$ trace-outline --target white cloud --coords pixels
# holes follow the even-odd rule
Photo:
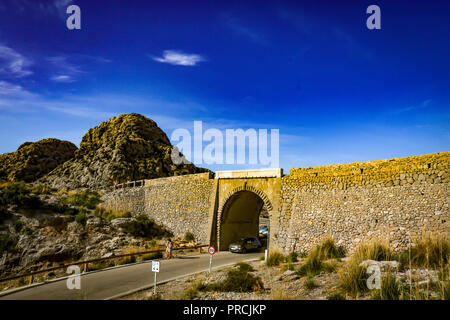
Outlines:
[[[422,102],[423,107],[428,107],[428,106],[432,101],[432,99],[428,99]]]
[[[194,66],[199,62],[207,60],[202,56],[198,54],[190,54],[184,53],[180,51],[169,50],[165,50],[163,53],[163,57],[153,57],[152,56],[153,60],[163,63],[166,63],[174,65],[189,66]]]
[[[112,60],[99,56],[95,56],[83,54],[78,54],[74,54],[54,56],[46,58],[50,65],[52,75],[49,79],[56,82],[67,83],[74,82],[78,80],[84,74],[89,73],[82,69],[89,69],[89,66],[93,64],[104,64],[112,62]]]
[[[21,144],[25,141],[37,141],[51,137],[54,137],[58,139],[63,140],[69,141],[73,143],[79,147],[81,141],[83,136],[85,135],[88,130],[87,128],[80,129],[66,130],[53,130],[50,128],[42,128],[45,129],[49,129],[49,131],[41,131],[34,134],[29,135],[22,137],[16,141],[17,145]]]
[[[225,22],[228,27],[229,28],[236,33],[244,36],[252,40],[252,41],[261,45],[266,45],[269,43],[268,38],[266,34],[260,31],[256,31],[244,25],[235,17],[229,14],[225,14],[224,13],[223,18]]]
[[[53,102],[49,102],[45,101],[47,102],[42,102],[42,106],[51,111],[67,114],[73,116],[87,118],[101,119],[106,120],[112,117],[116,116],[120,114],[120,112],[112,112],[97,110],[93,108],[84,107],[80,107],[77,102],[68,102],[68,103],[57,101]]]
[[[74,82],[75,81],[71,76],[67,75],[58,75],[50,78],[52,81],[66,83]]]
[[[50,16],[56,16],[64,21],[67,18],[66,9],[71,3],[72,5],[73,0],[52,0],[48,1],[24,0],[16,0],[12,2],[20,12],[29,11],[36,18],[42,19],[43,17],[47,18]]]
[[[343,48],[345,48],[349,54],[359,56],[367,60],[373,60],[374,56],[371,51],[362,46],[351,34],[338,27],[333,27],[332,29],[333,35],[339,42],[343,44]]]
[[[58,8],[66,8],[69,4],[73,2],[73,0],[55,0],[54,2],[54,6]]]
[[[56,82],[68,83],[76,81],[79,75],[85,73],[80,66],[75,64],[69,60],[68,56],[52,56],[54,57],[49,57],[45,60],[49,61],[52,66],[52,72],[57,73],[49,79]]]
[[[0,74],[18,78],[27,76],[32,74],[33,72],[26,69],[33,63],[29,60],[22,55],[11,48],[0,44]]]
[[[64,56],[56,56],[52,57],[48,57],[47,59],[57,70],[61,71],[61,73],[72,75],[80,73],[84,73],[83,72],[79,66],[69,61],[68,57]]]
[[[433,99],[427,99],[422,102],[422,103],[415,105],[409,106],[407,107],[394,109],[392,112],[394,114],[400,114],[402,113],[414,111],[426,108],[431,104],[432,100]]]
[[[23,88],[22,86],[13,84],[5,81],[0,81],[0,98],[4,97],[13,98],[26,98],[33,97],[36,96],[32,93],[24,89]]]

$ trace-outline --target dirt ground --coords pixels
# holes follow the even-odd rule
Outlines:
[[[308,289],[306,284],[308,277],[304,276],[298,276],[295,271],[286,270],[286,266],[274,267],[267,267],[263,261],[254,261],[248,263],[254,268],[253,275],[261,278],[263,282],[264,288],[257,292],[242,293],[234,292],[207,292],[199,291],[193,299],[200,300],[326,300],[327,297],[337,292],[338,282],[338,275],[336,272],[330,273],[323,272],[313,277],[316,287]],[[158,299],[169,300],[177,300],[190,299],[185,295],[186,290],[194,286],[194,284],[200,280],[206,283],[211,283],[218,282],[226,278],[226,272],[236,267],[228,267],[211,273],[205,272],[183,278],[157,286]],[[141,300],[154,298],[152,289],[133,294],[121,299],[130,300]],[[293,264],[294,269],[297,270],[303,259]],[[358,299],[368,299],[369,295],[358,297]],[[337,262],[341,267],[344,262]]]

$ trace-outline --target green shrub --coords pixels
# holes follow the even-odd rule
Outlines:
[[[205,289],[210,291],[233,292],[249,292],[258,291],[263,289],[263,284],[260,278],[252,275],[252,274],[245,271],[237,270],[228,271],[226,279],[221,282],[209,284]]]
[[[63,203],[59,203],[52,206],[53,211],[57,212],[58,213],[71,216],[76,216],[79,212],[79,210],[80,209],[71,207]]]
[[[31,188],[31,192],[35,194],[50,194],[56,191],[56,189],[51,188],[45,185],[36,185]]]
[[[128,211],[122,210],[112,210],[97,206],[94,211],[94,216],[107,220],[112,220],[118,218],[128,218],[132,216],[132,213]]]
[[[320,257],[322,260],[336,258],[340,258],[345,256],[345,252],[342,247],[337,247],[334,242],[335,241],[331,238],[327,238],[319,245],[318,249],[320,253]]]
[[[249,264],[245,262],[239,262],[234,266],[237,266],[239,271],[246,272],[250,272],[254,271],[253,267]]]
[[[15,232],[19,233],[22,229],[24,225],[24,223],[20,220],[16,220],[15,222],[14,220],[13,227]]]
[[[78,210],[71,208],[68,206],[60,202],[51,206],[51,209],[57,213],[71,215],[76,215],[78,212]],[[77,211],[75,213],[71,211],[69,213],[69,210]]]
[[[1,206],[0,204],[0,224],[2,223],[11,216],[11,215],[7,207],[5,206]]]
[[[90,209],[95,209],[97,205],[101,202],[100,197],[102,196],[98,193],[99,192],[86,190],[87,191],[76,192],[72,191],[68,193],[69,194],[62,198],[63,203],[67,205],[71,205],[80,207],[84,207]]]
[[[136,261],[136,257],[135,255],[133,256],[127,256],[120,258],[117,264],[120,265],[128,264],[133,263],[137,262]]]
[[[289,260],[288,259],[287,263],[282,266],[282,270],[284,271],[288,270],[292,271],[294,270],[294,266],[292,262]]]
[[[184,241],[191,242],[191,241],[195,241],[195,237],[191,232],[187,231],[184,236]]]
[[[344,296],[339,293],[335,293],[330,295],[327,297],[327,300],[346,300],[345,296]]]
[[[317,287],[318,287],[318,286],[314,279],[313,278],[309,278],[305,281],[304,285],[307,290],[311,290]]]
[[[20,181],[22,182],[4,183],[0,188],[0,204],[5,206],[9,204],[19,205],[23,204],[24,199],[28,196],[30,192],[25,183],[26,182]]]
[[[111,260],[106,260],[108,261],[103,261],[93,262],[88,264],[88,271],[92,271],[99,270],[115,266],[114,262]]]
[[[285,259],[285,258],[281,252],[275,250],[271,252],[270,252],[266,262],[266,264],[268,267],[272,267],[279,266]]]
[[[322,271],[329,272],[334,272],[336,267],[336,263],[328,262],[330,263],[324,263],[323,260],[334,258],[339,258],[343,256],[344,252],[336,246],[331,238],[328,238],[311,250],[306,258],[306,260],[302,266],[298,269],[297,273],[302,276],[309,274],[310,275],[316,275]]]
[[[24,208],[36,209],[41,206],[41,202],[39,198],[35,195],[30,194],[30,191],[25,182],[21,181],[22,182],[14,182],[8,183],[1,185],[0,190],[0,206],[6,206],[11,204],[26,207]]]
[[[33,234],[34,232],[31,228],[27,227],[26,226],[23,230],[23,232],[24,234],[29,236]]]
[[[149,244],[150,248],[155,248],[159,247],[157,245],[157,241],[154,239],[152,239]]]
[[[80,209],[78,213],[77,215],[76,213],[75,220],[76,222],[84,226],[85,226],[88,218],[88,215],[84,209]]]
[[[337,263],[336,260],[330,260],[332,261],[324,262],[322,264],[322,270],[327,273],[331,273],[336,271],[337,267]]]
[[[47,220],[45,224],[50,227],[54,228],[57,232],[61,232],[62,230],[66,229],[68,223],[70,219],[64,218],[66,217],[57,216]]]
[[[63,213],[67,215],[74,216],[76,216],[80,211],[79,209],[75,208],[67,207],[64,211]]]
[[[312,250],[311,251],[308,255],[304,264],[300,266],[297,272],[299,276],[307,275],[307,274],[311,275],[315,275],[319,273],[322,269],[322,258],[320,248],[320,246],[318,246]]]
[[[381,299],[386,300],[399,300],[400,294],[401,292],[399,284],[396,278],[396,277],[395,273],[389,272],[387,272],[381,279],[381,287],[380,291]]]
[[[376,300],[399,300],[401,293],[401,288],[398,282],[394,273],[389,271],[381,277],[380,286],[380,290],[375,290],[372,294],[372,298]]]
[[[282,289],[276,289],[272,291],[271,298],[273,300],[294,300],[295,298],[288,293],[286,292]]]
[[[125,231],[133,236],[138,237],[152,238],[168,236],[172,236],[172,234],[166,230],[162,228],[155,223],[153,219],[148,218],[148,216],[144,215],[136,216],[136,220],[132,221],[125,227]]]
[[[348,293],[353,296],[357,296],[359,292],[364,292],[368,290],[367,283],[368,275],[365,267],[359,266],[359,262],[355,260],[352,261],[349,261],[343,269],[339,274],[339,286],[343,291]]]
[[[152,293],[151,294],[144,298],[144,300],[162,300],[162,296],[158,293],[156,295]]]
[[[439,237],[432,238],[428,237],[417,241],[414,247],[411,247],[403,252],[398,258],[401,263],[406,266],[410,264],[415,267],[439,267],[447,265],[449,261],[450,257],[450,242],[447,238]]]
[[[185,290],[182,296],[182,299],[187,300],[191,300],[197,297],[198,292],[206,289],[206,286],[203,281],[199,280]]]
[[[294,251],[291,251],[286,257],[286,261],[287,263],[291,262],[291,263],[299,261],[298,260],[298,253]]]
[[[422,290],[419,286],[415,286],[409,287],[409,285],[403,285],[401,288],[402,293],[400,298],[403,300],[429,300],[429,295],[427,291],[428,290]],[[380,290],[378,290],[372,295],[372,299],[377,300],[381,300],[381,297]]]
[[[144,261],[158,259],[163,258],[163,256],[162,252],[153,252],[155,253],[151,253],[143,254],[142,256],[142,260]]]
[[[391,260],[392,254],[390,249],[388,245],[377,241],[373,241],[375,242],[369,243],[361,244],[355,251],[352,255],[352,259],[354,259],[360,263],[365,260],[369,260],[382,261]]]
[[[368,275],[365,268],[359,265],[363,260],[374,260],[379,261],[386,260],[390,260],[392,256],[389,246],[378,241],[375,241],[371,243],[363,243],[355,250],[343,269],[339,273],[339,285],[342,290],[352,296],[356,296],[361,293],[368,291],[367,284]]]
[[[450,266],[450,265],[446,265],[448,266],[441,266],[443,267],[439,268],[438,275],[438,280],[440,281],[444,281],[449,280]]]
[[[440,290],[439,290],[441,294],[441,299],[444,300],[450,300],[450,282],[447,278],[447,280],[439,282],[439,286]]]
[[[36,196],[34,195],[30,195],[26,197],[23,202],[23,206],[26,208],[32,209],[36,209],[40,208],[42,204],[41,200]]]
[[[5,252],[14,252],[16,251],[15,246],[16,242],[11,238],[7,235],[0,235],[0,256]]]

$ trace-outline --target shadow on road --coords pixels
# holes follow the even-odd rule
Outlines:
[[[177,257],[174,258],[178,259],[198,259],[201,257],[197,256],[181,256]]]

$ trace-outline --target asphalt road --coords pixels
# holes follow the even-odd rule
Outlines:
[[[143,263],[127,266],[96,272],[88,273],[81,276],[81,288],[69,290],[66,283],[66,279],[55,281],[32,287],[0,297],[0,299],[17,300],[98,300],[109,299],[130,291],[148,286],[153,286],[154,282],[154,274],[151,270],[152,262],[148,261]],[[209,270],[209,254],[201,254],[199,255],[181,256],[171,260],[160,260],[160,271],[157,275],[157,284],[174,278]],[[219,252],[214,255],[213,260],[213,269],[236,263],[236,262],[257,259],[261,257],[262,253],[239,254],[234,254],[227,252]]]

